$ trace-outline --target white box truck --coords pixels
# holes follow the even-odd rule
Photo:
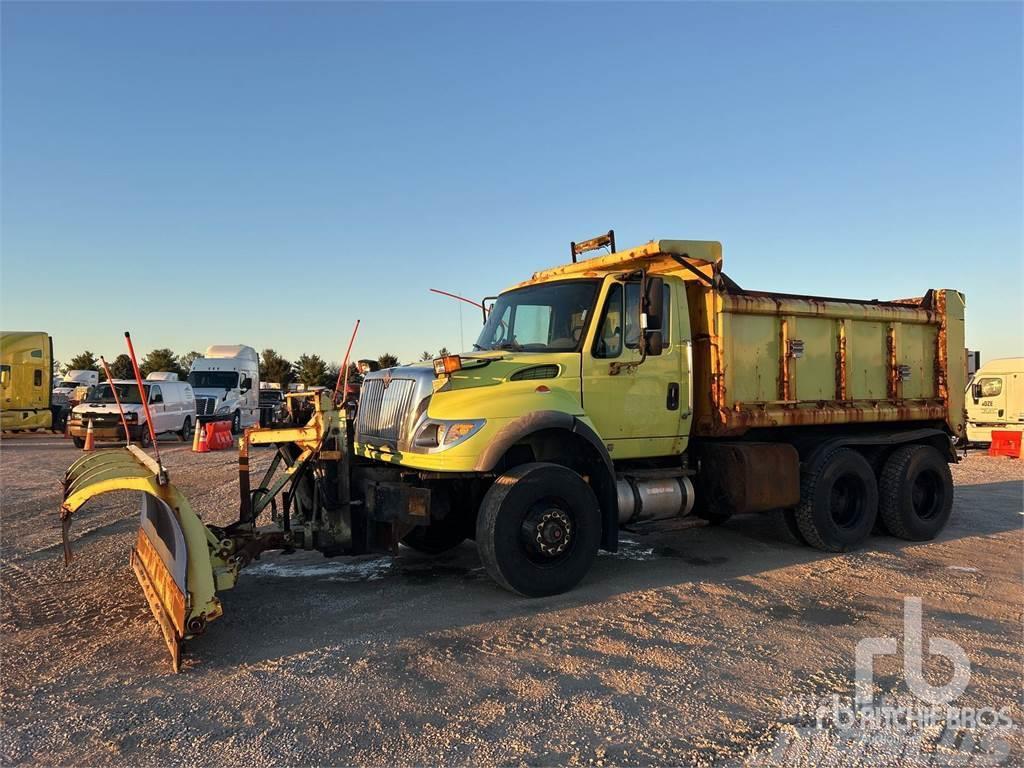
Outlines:
[[[258,425],[260,412],[259,401],[259,360],[255,348],[243,345],[212,345],[207,348],[204,356],[195,360],[192,365],[188,377],[196,398],[196,412],[199,420],[230,419],[232,423],[232,431],[238,433],[250,426]]]
[[[967,440],[973,443],[990,443],[992,430],[1024,430],[1024,358],[1004,358],[988,361],[978,369],[968,387],[967,396]]]

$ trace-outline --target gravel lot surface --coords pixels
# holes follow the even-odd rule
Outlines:
[[[796,545],[776,514],[739,517],[718,528],[683,522],[668,531],[629,534],[619,555],[602,555],[580,589],[542,601],[513,597],[488,580],[470,543],[434,560],[403,550],[399,558],[325,559],[314,553],[268,555],[244,571],[236,589],[222,594],[226,615],[188,646],[183,673],[171,674],[160,635],[127,563],[136,530],[135,499],[119,495],[93,501],[78,515],[72,530],[77,557],[68,569],[62,565],[58,515],[60,477],[79,453],[59,437],[30,435],[5,438],[0,446],[0,503],[2,507],[2,721],[0,760],[5,764],[248,765],[538,764],[542,765],[981,764],[979,750],[1005,765],[1022,765],[1024,746],[1019,725],[980,745],[966,764],[941,726],[870,743],[850,741],[834,726],[811,732],[815,717],[798,713],[796,702],[853,696],[854,646],[865,637],[903,635],[903,597],[922,598],[926,651],[929,638],[945,637],[963,647],[971,664],[971,681],[956,706],[1000,708],[1022,725],[1022,461],[972,454],[953,470],[958,487],[953,519],[939,540],[922,544],[875,536],[864,551],[835,556]],[[195,455],[174,441],[162,444],[172,477],[206,521],[227,522],[237,505],[235,457],[229,452]],[[902,702],[908,697],[900,655],[876,660],[875,683]],[[928,680],[939,686],[950,678],[950,664],[933,656],[925,663]]]

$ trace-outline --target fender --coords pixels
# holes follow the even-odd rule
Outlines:
[[[607,473],[608,482],[596,487],[602,511],[602,550],[617,551],[618,533],[618,506],[615,491],[615,473],[613,463],[604,443],[590,426],[573,415],[560,411],[541,410],[531,412],[515,419],[504,426],[480,456],[474,468],[478,472],[491,472],[511,446],[532,434],[543,430],[560,429],[582,437],[592,446],[600,457]]]
[[[941,443],[947,460],[951,463],[957,463],[956,452],[949,434],[938,428],[923,428],[912,430],[889,433],[844,436],[828,440],[816,446],[802,463],[805,471],[815,471],[830,451],[836,448],[850,446],[892,446],[911,443]]]

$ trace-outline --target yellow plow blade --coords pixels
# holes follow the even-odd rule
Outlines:
[[[70,560],[69,530],[72,515],[91,498],[109,492],[130,490],[139,492],[141,497],[140,524],[130,563],[163,634],[175,671],[179,670],[183,640],[203,633],[208,622],[222,615],[221,603],[215,594],[217,586],[223,589],[233,586],[238,568],[221,557],[221,545],[217,537],[202,523],[180,491],[169,482],[163,469],[136,445],[122,449],[110,449],[87,455],[73,464],[66,472],[61,516],[66,560]]]

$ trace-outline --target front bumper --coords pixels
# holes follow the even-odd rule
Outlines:
[[[94,440],[122,441],[126,439],[123,425],[119,423],[98,423],[94,422],[93,431]],[[68,424],[68,433],[72,437],[85,439],[88,431],[88,420],[82,421],[71,419]],[[130,439],[138,440],[146,428],[146,424],[129,424],[128,429]]]

